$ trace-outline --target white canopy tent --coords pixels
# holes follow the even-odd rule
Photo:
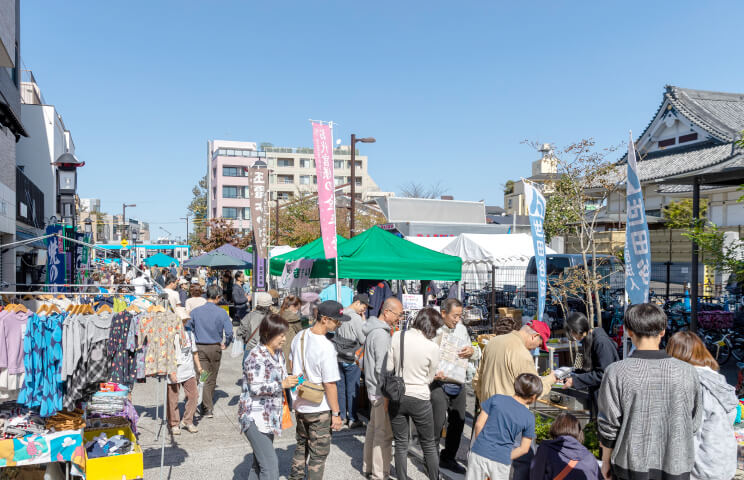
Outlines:
[[[491,267],[497,268],[495,287],[502,288],[506,285],[512,285],[519,288],[524,286],[524,269],[534,255],[533,241],[529,234],[461,234],[443,248],[440,252],[461,257],[463,262],[463,280],[467,282],[468,289],[477,289],[482,288],[491,281]],[[511,270],[508,274],[499,274],[498,269]],[[557,253],[553,250],[546,246],[546,254]]]
[[[405,239],[420,246],[436,251],[441,253],[446,246],[455,241],[457,237],[453,236],[441,237],[430,237],[407,236]]]
[[[272,247],[269,253],[269,257],[272,258],[276,256],[280,255],[296,250],[296,248],[286,245],[281,245],[273,247]]]

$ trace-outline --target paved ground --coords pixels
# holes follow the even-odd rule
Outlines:
[[[162,432],[165,437],[165,458],[162,478],[179,480],[213,478],[226,480],[247,478],[252,459],[250,445],[240,433],[237,418],[237,406],[240,393],[240,359],[231,358],[228,349],[223,357],[222,366],[218,378],[217,398],[214,419],[203,419],[198,423],[199,433],[191,434],[185,431],[181,435],[172,438],[167,431]],[[134,391],[134,402],[141,417],[138,425],[140,440],[144,453],[145,480],[160,479],[160,440],[155,439],[161,424],[156,419],[156,404],[161,403],[159,411],[162,416],[162,385],[152,378],[145,384],[136,384]],[[325,478],[364,479],[361,471],[364,429],[354,431],[344,430],[333,435],[333,445],[326,465]],[[287,430],[274,442],[279,457],[281,478],[286,478],[295,446],[294,430]],[[412,448],[412,454],[409,458],[408,474],[413,480],[426,478],[422,465],[415,458],[419,455]],[[464,440],[460,455],[464,458],[466,451]],[[467,425],[465,435],[469,438],[471,429]],[[474,401],[470,398],[470,412]],[[454,480],[456,476],[448,475]]]

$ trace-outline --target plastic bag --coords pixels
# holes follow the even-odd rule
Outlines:
[[[234,358],[238,357],[243,355],[244,351],[244,344],[242,339],[240,338],[236,338],[232,344],[231,351],[231,357]]]

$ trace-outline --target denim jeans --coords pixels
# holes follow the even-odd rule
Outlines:
[[[427,468],[427,475],[430,480],[439,480],[439,457],[434,432],[432,406],[431,401],[405,396],[398,405],[391,404],[389,409],[391,425],[395,441],[395,463],[397,480],[407,480],[407,460],[410,430],[409,425],[409,419],[412,419],[417,431],[420,443],[424,456],[424,462]]]
[[[348,417],[349,422],[353,422],[357,421],[357,410],[361,371],[360,367],[354,363],[339,362],[338,365],[341,379],[337,382],[338,400],[341,419],[345,421]]]
[[[279,471],[278,458],[273,446],[273,441],[274,435],[270,433],[263,433],[257,428],[255,423],[251,422],[249,427],[244,433],[251,445],[253,453],[253,463],[248,478],[250,480],[279,480]]]

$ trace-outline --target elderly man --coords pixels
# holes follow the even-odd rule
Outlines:
[[[515,395],[514,384],[517,377],[523,373],[539,374],[535,366],[531,351],[541,346],[547,351],[547,341],[550,336],[550,329],[546,323],[534,320],[518,330],[492,338],[484,349],[483,354],[476,377],[473,382],[478,401],[484,402],[492,396],[496,394],[511,396]],[[529,466],[533,453],[529,453],[512,461],[513,480],[525,480],[529,478]],[[549,394],[552,386],[557,380],[553,372],[548,375],[540,378],[543,384],[543,396]]]
[[[440,454],[440,467],[463,475],[466,469],[455,461],[465,423],[466,404],[467,394],[465,385],[435,380],[431,385],[431,398],[433,414],[435,438],[439,446],[443,425],[447,422],[447,431],[445,447]],[[444,325],[440,328],[434,341],[440,345],[445,335],[454,335],[463,343],[469,343],[464,347],[458,352],[459,357],[477,361],[480,357],[480,350],[470,344],[470,337],[467,329],[461,321],[463,310],[463,304],[456,298],[448,298],[442,305],[441,309]]]
[[[365,343],[365,354],[363,360],[367,393],[371,404],[369,421],[366,432],[363,457],[363,473],[369,476],[370,480],[388,480],[392,459],[392,446],[393,436],[390,421],[381,388],[381,380],[384,373],[384,367],[391,340],[391,331],[398,323],[404,314],[403,306],[397,298],[389,297],[381,306],[379,317],[371,317],[364,323]]]

